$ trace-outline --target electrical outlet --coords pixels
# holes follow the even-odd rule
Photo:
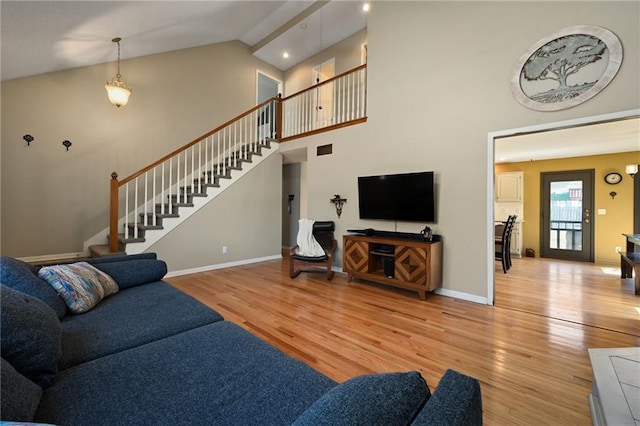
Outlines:
[[[616,246],[615,248],[615,252],[618,253],[620,253],[622,250],[620,246]]]
[[[226,254],[228,250],[227,251],[227,246],[223,246],[222,249],[222,253],[225,254]]]

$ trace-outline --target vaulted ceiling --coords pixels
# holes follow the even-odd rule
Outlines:
[[[239,40],[250,46],[254,55],[284,71],[307,58],[367,27],[367,13],[362,10],[364,0],[338,0],[330,1],[308,0],[270,1],[261,0],[193,1],[16,1],[1,0],[0,5],[1,63],[0,74],[2,81],[101,63],[113,62],[116,57],[115,45],[110,41],[115,37],[122,37],[121,58],[125,59],[232,40]],[[636,151],[640,149],[640,120],[627,120],[620,125],[600,125],[587,130],[579,128],[496,140],[496,162],[510,162],[617,152]],[[282,56],[286,50],[288,58]]]
[[[250,46],[254,55],[284,71],[290,67],[366,27],[366,14],[362,9],[363,1],[322,1],[306,0],[284,1],[23,1],[4,1],[0,2],[1,21],[2,57],[1,76],[3,81],[23,77],[113,61],[116,57],[115,45],[110,41],[115,37],[121,37],[121,58],[125,59],[198,46],[234,40],[239,40]],[[285,51],[289,52],[289,58],[282,58]]]

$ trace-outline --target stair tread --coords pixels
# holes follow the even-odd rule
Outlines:
[[[126,239],[125,234],[119,232],[118,237],[119,242],[125,243],[144,242],[147,240],[144,238],[139,238],[141,237],[135,238],[131,237],[127,238]]]
[[[100,257],[117,256],[122,256],[128,254],[124,251],[120,251],[112,252],[111,253],[109,244],[104,244],[100,245],[93,245],[89,246],[90,256],[92,258]]]
[[[161,218],[175,218],[179,217],[179,214],[175,213],[155,213],[156,217]]]
[[[164,229],[164,227],[160,225],[146,225],[138,223],[138,224],[129,223],[127,226],[131,229],[135,227],[136,227],[140,230],[149,230],[160,229]]]
[[[167,202],[155,204],[155,211],[139,213],[140,223],[127,223],[127,232],[118,234],[118,254],[126,254],[124,247],[130,243],[145,242],[145,231],[152,230],[162,230],[165,226],[148,224],[153,222],[162,223],[162,218],[177,218],[181,216],[177,213],[179,207],[194,207],[195,205],[192,201],[193,197],[208,197],[206,188],[220,188],[219,179],[232,179],[231,170],[243,170],[242,163],[253,163],[252,155],[262,156],[262,148],[271,149],[270,143],[277,140],[273,138],[267,138],[262,141],[245,145],[240,149],[232,153],[226,152],[227,158],[219,163],[210,165],[210,169],[202,172],[203,177],[193,179],[193,185],[179,186],[179,193],[167,195]],[[110,246],[106,245],[96,245],[96,252],[105,253],[100,255],[115,255],[109,252]],[[137,229],[138,237],[134,238],[131,234]],[[170,210],[171,213],[162,213]],[[92,245],[89,250],[93,252]],[[200,191],[194,193],[194,189]]]

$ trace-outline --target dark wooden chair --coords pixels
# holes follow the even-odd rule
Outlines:
[[[495,236],[495,260],[501,260],[503,271],[505,273],[512,267],[510,248],[512,231],[516,221],[517,215],[510,215],[504,225],[500,236]]]
[[[290,264],[290,277],[294,278],[299,275],[302,269],[298,269],[303,265],[309,267],[309,266],[326,268],[326,276],[327,280],[333,279],[332,262],[333,254],[337,246],[337,242],[334,237],[335,225],[333,221],[316,221],[313,225],[312,233],[315,238],[322,247],[325,252],[324,256],[314,257],[310,257],[302,256],[296,253],[298,246],[296,245],[289,250]],[[304,271],[311,271],[306,269]]]

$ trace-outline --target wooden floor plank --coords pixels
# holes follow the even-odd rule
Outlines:
[[[226,318],[339,382],[357,375],[378,372],[419,370],[433,389],[448,367],[475,377],[481,381],[485,425],[523,424],[591,424],[587,398],[591,390],[592,375],[587,348],[640,346],[640,297],[633,295],[632,280],[623,280],[597,265],[526,258],[516,259],[508,275],[496,268],[496,307],[430,294],[424,302],[414,293],[356,280],[349,284],[341,273],[328,283],[323,273],[304,273],[294,279],[289,279],[286,259],[171,278],[167,281],[214,308]]]

